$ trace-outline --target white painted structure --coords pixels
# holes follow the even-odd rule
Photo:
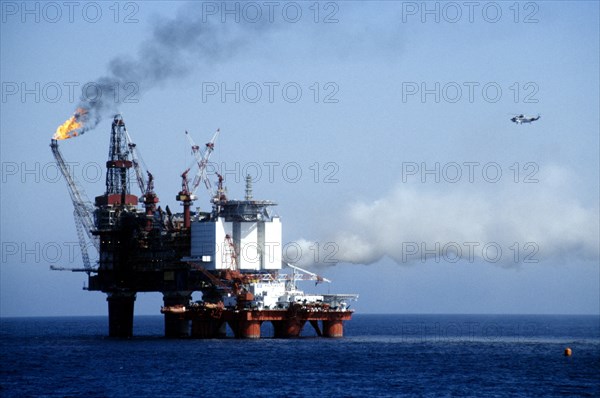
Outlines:
[[[208,220],[193,221],[191,227],[191,258],[208,270],[219,270],[234,269],[246,271],[274,271],[282,268],[282,229],[280,220],[277,216],[270,219],[259,219],[252,221],[242,221],[238,220],[228,221],[222,217]]]
[[[252,283],[247,286],[247,290],[254,295],[253,304],[260,309],[276,309],[280,297],[284,295],[286,287],[284,281],[263,281],[265,282]]]

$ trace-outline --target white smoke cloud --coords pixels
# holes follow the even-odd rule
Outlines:
[[[321,252],[315,257],[315,242],[303,240],[298,241],[305,255],[296,262],[302,266],[333,264],[324,261],[323,242],[334,242],[336,246],[335,261],[357,264],[371,264],[387,256],[402,265],[422,261],[482,261],[508,266],[529,262],[542,262],[547,260],[581,258],[599,260],[599,213],[597,207],[587,207],[577,200],[577,194],[569,188],[569,173],[561,167],[547,167],[539,183],[521,190],[509,185],[499,186],[493,193],[475,192],[457,186],[447,187],[440,192],[399,185],[385,196],[370,203],[359,202],[349,205],[338,223],[331,222],[335,227],[321,244]]]

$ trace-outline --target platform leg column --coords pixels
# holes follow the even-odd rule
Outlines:
[[[285,334],[285,322],[283,321],[271,321],[274,331],[274,337],[277,338],[282,338],[286,337]]]
[[[245,321],[240,321],[239,326],[239,337],[247,339],[259,339],[261,335],[261,321],[249,320],[243,320]]]
[[[193,319],[191,322],[192,327],[192,331],[191,335],[193,338],[206,339],[224,337],[222,334],[223,326],[227,327],[224,322],[218,319]]]
[[[336,338],[343,337],[343,321],[339,320],[324,320],[323,323],[323,332],[322,332],[325,337],[329,337]]]
[[[134,304],[136,297],[136,293],[108,293],[107,300],[108,304],[109,326],[109,337],[128,338],[133,337],[133,326]]]
[[[294,338],[299,337],[306,321],[300,321],[296,319],[290,319],[285,322],[285,337],[288,338]]]
[[[227,323],[222,321],[217,331],[217,338],[225,338],[227,333]]]
[[[188,337],[190,333],[190,324],[188,320],[184,318],[183,314],[164,313],[164,319],[165,337],[170,338]],[[191,299],[191,293],[185,292],[179,292],[175,293],[164,293],[163,297],[164,307],[180,305],[188,306]]]

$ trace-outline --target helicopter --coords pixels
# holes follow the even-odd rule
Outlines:
[[[532,123],[533,121],[537,121],[541,117],[538,113],[537,117],[530,116],[526,116],[522,114],[515,116],[510,119],[513,122],[520,125],[524,123]]]

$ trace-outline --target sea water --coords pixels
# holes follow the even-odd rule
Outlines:
[[[528,397],[582,396],[600,397],[600,321],[598,316],[460,315],[377,315],[355,314],[352,320],[345,323],[345,337],[338,339],[319,338],[308,323],[298,339],[272,339],[272,326],[264,324],[261,332],[265,338],[258,340],[237,340],[232,338],[205,340],[164,338],[162,316],[139,316],[134,319],[134,337],[130,339],[107,338],[107,317],[45,318],[1,318],[0,323],[0,397],[44,396],[55,397],[144,397],[148,396],[187,397],[369,397],[507,396]],[[563,351],[570,347],[573,355],[566,357]]]

